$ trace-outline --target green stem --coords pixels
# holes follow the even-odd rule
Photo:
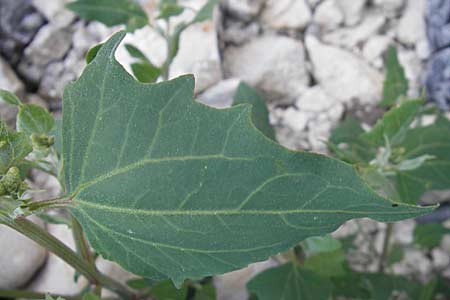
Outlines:
[[[393,224],[389,223],[388,222],[387,226],[383,243],[383,247],[382,252],[380,256],[379,265],[379,272],[384,272],[386,264],[386,258],[387,258],[390,246],[390,240],[392,233],[393,228]]]
[[[61,198],[50,199],[48,200],[31,202],[26,204],[24,208],[26,208],[30,211],[33,212],[54,208],[59,208],[66,207],[68,203],[69,205],[71,202],[71,200],[65,197],[61,197]]]
[[[94,284],[99,284],[108,289],[116,293],[126,299],[134,299],[136,296],[120,283],[98,272],[94,266],[85,261],[73,251],[60,241],[50,234],[32,222],[24,218],[19,218],[13,219],[4,212],[0,212],[0,224],[3,224],[21,233],[34,241],[38,244],[52,252],[88,279],[88,281]]]
[[[33,299],[38,299],[42,300],[45,299],[46,295],[47,294],[30,291],[16,290],[0,290],[0,298],[10,298],[17,299],[15,298]],[[67,300],[80,300],[83,298],[80,296],[76,296],[78,295],[72,296],[66,295],[50,294],[55,300],[59,297],[63,298]]]

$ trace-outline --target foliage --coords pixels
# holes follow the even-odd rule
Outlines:
[[[415,217],[429,212],[433,209],[393,201],[376,193],[364,179],[386,196],[392,196],[382,190],[386,181],[398,184],[398,176],[426,168],[427,184],[424,188],[445,186],[445,180],[437,182],[433,176],[442,171],[431,164],[435,160],[447,161],[446,145],[440,130],[448,130],[448,120],[440,118],[435,125],[422,126],[415,120],[423,113],[418,102],[407,102],[393,109],[369,134],[355,121],[345,122],[346,130],[336,129],[329,146],[340,158],[357,166],[352,166],[337,159],[314,153],[289,151],[276,143],[263,99],[245,83],[238,88],[232,108],[220,110],[193,101],[194,81],[190,75],[155,84],[158,75],[147,72],[137,75],[146,84],[134,80],[113,57],[126,33],[120,32],[88,53],[88,64],[80,78],[67,86],[64,93],[62,122],[55,121],[50,113],[43,108],[23,102],[16,96],[2,90],[0,96],[5,102],[18,107],[16,132],[0,121],[0,222],[24,234],[62,258],[90,282],[81,298],[92,300],[101,299],[101,289],[108,288],[122,299],[191,300],[213,300],[215,295],[210,279],[202,277],[234,270],[285,251],[289,262],[260,274],[249,283],[249,289],[260,299],[325,299],[343,296],[365,299],[389,299],[397,289],[413,296],[419,289],[424,298],[446,288],[437,281],[423,287],[403,278],[353,272],[345,261],[345,244],[327,235],[347,220],[364,217],[386,222]],[[61,182],[62,192],[61,198],[36,201],[25,181],[31,167],[56,177]],[[25,217],[35,213],[48,222],[71,225],[76,245],[76,253]],[[140,277],[124,286],[99,272],[94,264],[98,255],[114,261]],[[109,13],[110,1],[90,1],[80,0],[69,5],[83,17],[101,20]],[[130,30],[139,27],[143,17],[136,5],[120,6],[128,1],[119,1],[115,17],[105,22],[126,24]],[[177,1],[162,1],[160,19],[167,20],[181,13]],[[209,1],[189,24],[208,19],[216,1]],[[152,65],[144,53],[129,45],[128,52],[142,64]],[[179,36],[188,24],[182,24],[175,30],[178,37],[170,36],[169,45],[176,55]],[[67,209],[70,218],[55,218],[45,212],[56,207]],[[418,139],[414,130],[430,130],[429,140]],[[168,65],[159,68],[163,78],[167,77]],[[403,193],[398,192],[401,201],[407,202]],[[89,12],[102,7],[102,14]],[[0,291],[2,295],[20,295]],[[387,257],[393,250],[387,246]]]

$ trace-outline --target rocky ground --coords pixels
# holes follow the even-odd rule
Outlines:
[[[332,128],[348,113],[371,125],[382,113],[375,106],[380,101],[384,76],[384,55],[389,45],[396,45],[410,84],[410,96],[420,96],[424,82],[440,106],[447,109],[450,93],[448,62],[450,35],[450,10],[448,1],[428,0],[428,18],[426,0],[223,0],[212,21],[193,26],[182,35],[179,55],[175,58],[170,77],[193,72],[197,80],[196,91],[200,101],[218,107],[228,106],[240,80],[244,80],[262,92],[266,97],[272,123],[276,130],[278,142],[289,148],[326,152],[326,141]],[[0,7],[0,88],[11,90],[28,101],[45,105],[58,115],[64,86],[77,77],[85,66],[84,55],[89,48],[102,41],[118,28],[107,28],[99,23],[81,21],[72,13],[64,8],[65,0],[52,1],[38,0],[2,0]],[[0,257],[0,271],[0,288],[14,288],[25,285],[36,290],[63,293],[74,293],[82,288],[84,282],[73,283],[73,271],[57,258],[5,228],[0,226],[0,248],[16,254],[13,259],[2,250]],[[411,248],[403,261],[394,266],[394,272],[401,274],[417,274],[424,280],[437,270],[450,273],[450,239],[446,239],[441,247],[428,254]],[[245,299],[246,293],[244,287],[246,280],[257,272],[277,263],[270,260],[251,267],[216,278],[221,300]],[[164,41],[148,27],[127,36],[126,41],[135,45],[142,50],[158,65],[163,61],[166,53]],[[365,232],[360,233],[360,252],[367,251],[367,242],[362,237],[366,235],[373,237],[376,247],[380,248],[385,226],[369,220],[360,220]],[[402,244],[411,243],[414,221],[395,224],[393,239]],[[67,228],[53,225],[48,230],[69,244],[73,243]],[[101,262],[103,271],[124,278],[131,276],[110,263]],[[341,236],[354,232],[357,227],[354,220],[335,233]],[[132,60],[124,49],[119,49],[117,57],[126,67]],[[1,118],[11,120],[12,110],[0,103]],[[140,0],[150,14],[156,0]],[[187,6],[200,7],[205,0],[186,0]],[[36,180],[54,189],[55,184],[39,176]],[[355,267],[363,266],[357,255]],[[369,271],[373,266],[363,265]]]

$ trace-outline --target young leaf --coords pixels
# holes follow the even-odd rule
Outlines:
[[[93,247],[105,257],[116,261],[128,270],[140,276],[155,279],[171,278],[179,286],[185,278],[195,278],[233,270],[285,250],[310,236],[323,235],[334,230],[343,222],[351,218],[369,217],[381,221],[393,221],[417,216],[428,212],[432,209],[394,203],[379,196],[362,181],[352,167],[339,161],[319,154],[290,151],[268,139],[251,123],[251,106],[240,105],[227,109],[215,109],[193,101],[194,81],[193,76],[183,76],[173,80],[156,84],[143,84],[134,80],[114,58],[115,51],[125,34],[121,32],[114,35],[100,50],[93,63],[88,65],[79,79],[66,87],[63,100],[63,142],[64,182],[71,199],[70,210],[83,226]]]
[[[450,229],[446,228],[441,224],[437,224],[432,223],[432,224],[418,224],[414,230],[414,243],[424,248],[433,248],[439,246],[444,235],[446,234],[450,234]]]
[[[25,104],[20,106],[16,125],[19,132],[24,132],[29,135],[34,134],[40,135],[49,133],[54,127],[55,123],[53,116],[44,108],[40,106],[32,104]]]
[[[198,23],[203,22],[212,18],[212,16],[215,6],[221,1],[219,0],[208,0],[206,4],[199,10],[192,22],[193,23]]]
[[[165,19],[167,20],[172,17],[177,16],[183,13],[184,9],[184,7],[178,5],[173,3],[165,3],[161,6],[160,11],[160,12],[157,18],[158,19]]]
[[[391,46],[388,50],[387,55],[387,59],[386,64],[387,72],[386,77],[384,82],[383,93],[383,99],[379,106],[383,107],[388,107],[394,105],[401,96],[406,96],[408,91],[408,84],[403,67],[398,60],[397,51],[395,47]]]
[[[374,146],[382,146],[385,142],[385,136],[389,139],[391,145],[394,146],[400,143],[404,137],[411,124],[415,119],[420,109],[424,105],[422,100],[406,101],[399,106],[391,109],[391,110],[383,115],[383,116],[370,131],[362,134],[361,138]]]
[[[252,105],[252,120],[255,126],[270,139],[275,140],[275,133],[272,127],[269,122],[269,112],[266,106],[264,99],[251,87],[244,83],[240,83],[240,84],[234,97],[233,104],[236,105],[244,103],[248,103]]]
[[[67,4],[67,8],[68,8],[76,13],[81,17],[87,20],[93,20],[98,21],[108,26],[113,26],[122,24],[126,25],[128,31],[133,31],[148,25],[148,17],[139,4],[132,0],[79,0]]]
[[[318,253],[308,257],[305,259],[303,267],[314,272],[319,275],[325,277],[337,277],[345,275],[346,272],[344,267],[345,259],[345,254],[342,248],[334,251],[328,252]]]
[[[340,241],[335,239],[330,235],[326,235],[322,237],[318,236],[305,239],[302,243],[302,246],[307,256],[308,255],[313,255],[321,253],[333,252],[338,250],[342,248],[342,245]]]
[[[94,59],[97,54],[99,50],[103,45],[103,43],[99,43],[101,44],[98,44],[89,49],[86,55],[85,59],[87,64],[88,64]]]
[[[12,105],[18,106],[22,104],[21,100],[13,93],[10,92],[6,90],[0,89],[0,100]]]
[[[249,291],[257,295],[259,300],[272,300],[276,299],[291,300],[302,300],[329,299],[332,291],[332,283],[308,270],[302,269],[296,265],[289,263],[279,267],[270,269],[258,275],[247,284]]]
[[[150,63],[150,62],[144,53],[143,53],[136,47],[131,44],[125,44],[125,48],[131,57],[138,59],[142,61]]]
[[[144,83],[151,83],[156,82],[161,73],[161,70],[151,64],[147,63],[132,63],[131,66],[132,71],[137,80]]]
[[[409,171],[399,172],[396,176],[397,189],[403,202],[415,204],[426,191],[431,190],[442,190],[450,188],[450,158],[450,121],[442,116],[433,124],[425,127],[415,128],[408,131],[401,145],[404,151],[403,158],[406,160],[426,156],[434,158],[428,159],[421,164],[419,168]]]
[[[4,123],[0,119],[0,174],[5,174],[8,169],[13,166],[16,166],[33,150],[31,144],[29,137],[25,133],[19,132],[14,132],[10,131]]]
[[[171,281],[167,280],[158,283],[151,288],[151,291],[152,299],[159,300],[171,300],[186,299],[187,291],[188,290],[186,285],[184,285],[179,289],[175,287]]]

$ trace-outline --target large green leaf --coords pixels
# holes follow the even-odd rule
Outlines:
[[[17,166],[32,150],[31,142],[29,138],[26,133],[20,132],[13,132],[7,128],[6,124],[0,120],[0,175],[5,174],[8,169],[13,166]]]
[[[289,151],[267,138],[251,123],[251,105],[239,105],[221,111],[193,101],[194,81],[193,76],[183,76],[171,81],[155,84],[143,84],[134,80],[114,58],[115,50],[125,35],[122,31],[107,41],[79,79],[65,89],[63,104],[63,146],[64,180],[72,202],[70,210],[82,224],[93,247],[105,257],[114,260],[137,275],[158,279],[170,277],[179,285],[187,277],[195,278],[236,269],[287,249],[309,236],[323,235],[334,230],[343,222],[351,218],[369,217],[382,221],[393,221],[417,216],[429,212],[429,209],[394,203],[379,196],[362,181],[352,167],[339,161],[319,154]]]
[[[332,291],[332,286],[331,282],[323,278],[308,270],[302,269],[298,266],[292,263],[289,263],[282,266],[268,270],[258,275],[248,283],[247,288],[253,293],[257,295],[259,300],[328,300]]]
[[[81,17],[87,20],[93,20],[101,22],[108,26],[112,26],[124,24],[130,32],[131,31],[140,28],[148,24],[148,18],[146,14],[136,2],[132,0],[77,0],[79,1],[72,2],[67,5],[68,8],[76,13]]]
[[[401,96],[406,96],[408,89],[408,83],[403,66],[400,63],[397,55],[397,51],[395,47],[391,46],[388,50],[387,55],[386,65],[387,71],[386,77],[384,82],[383,93],[383,100],[379,105],[383,107],[388,107],[394,105]]]
[[[415,128],[409,131],[401,145],[404,152],[403,159],[413,159],[422,156],[429,155],[435,158],[426,160],[420,167],[414,170],[401,172],[396,175],[397,188],[402,200],[408,203],[416,203],[425,192],[429,190],[442,190],[450,188],[450,121],[444,117],[440,117],[435,124],[424,127]]]

